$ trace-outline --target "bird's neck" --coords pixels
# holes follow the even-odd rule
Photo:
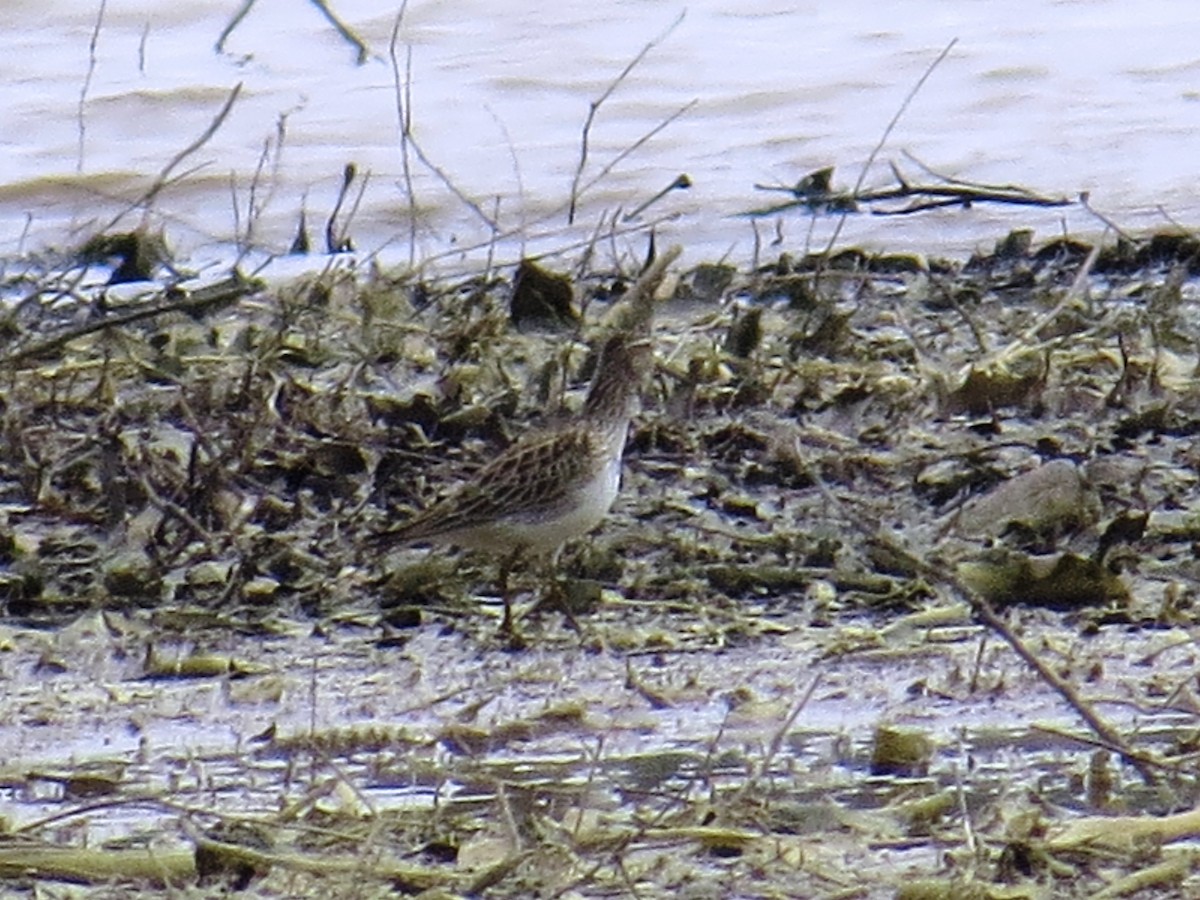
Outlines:
[[[594,377],[583,407],[583,416],[591,420],[616,426],[627,424],[637,410],[640,377],[636,371],[605,365],[607,361],[602,359]]]

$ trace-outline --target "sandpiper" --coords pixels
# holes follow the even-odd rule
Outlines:
[[[679,254],[675,247],[652,264],[624,298],[625,315],[603,343],[586,400],[580,414],[559,427],[529,435],[518,441],[446,496],[399,527],[379,533],[376,539],[390,544],[427,542],[453,545],[503,556],[500,578],[504,604],[503,633],[512,633],[511,599],[506,585],[509,572],[523,556],[549,554],[568,540],[591,531],[603,520],[618,495],[621,461],[630,422],[639,405],[641,385],[653,362],[650,328],[653,295],[669,263]]]

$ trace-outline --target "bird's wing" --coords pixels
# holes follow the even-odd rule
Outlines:
[[[532,436],[511,446],[457,489],[398,528],[384,533],[392,540],[416,540],[436,537],[506,517],[534,515],[541,509],[552,510],[561,502],[566,502],[596,465],[597,440],[583,429],[567,429]]]

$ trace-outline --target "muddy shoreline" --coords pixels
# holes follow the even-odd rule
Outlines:
[[[998,896],[1015,889],[1084,897],[1147,879],[1138,896],[1185,896],[1194,888],[1186,814],[1196,799],[1193,629],[1200,541],[1197,242],[1178,233],[1103,246],[1011,236],[969,261],[847,251],[831,258],[781,256],[755,271],[688,260],[672,273],[656,331],[657,371],[627,448],[623,494],[601,530],[567,547],[555,570],[519,573],[520,649],[499,639],[494,561],[442,551],[370,552],[365,539],[522,434],[572,412],[587,372],[589,335],[643,262],[637,251],[538,262],[568,284],[567,306],[514,315],[511,269],[440,282],[345,264],[270,286],[246,279],[111,289],[77,281],[81,271],[9,266],[0,357],[0,596],[4,601],[4,814],[11,840],[0,870],[17,888],[67,878],[97,897],[174,890],[369,896],[425,890],[493,896]],[[1106,747],[1073,707],[933,572],[949,572],[995,604],[1013,632],[1126,742]]]

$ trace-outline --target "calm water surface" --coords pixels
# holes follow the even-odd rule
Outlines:
[[[1160,0],[1131,4],[1110,0],[979,2],[697,2],[686,6],[654,0],[560,3],[412,0],[399,27],[398,59],[411,58],[411,107],[416,138],[430,159],[503,230],[519,233],[533,249],[564,247],[688,173],[695,186],[664,198],[647,216],[672,216],[659,232],[689,245],[689,255],[751,256],[755,239],[749,221],[736,215],[773,199],[754,190],[754,182],[792,183],[811,169],[836,164],[838,185],[850,186],[908,92],[951,39],[959,41],[909,107],[865,180],[870,187],[889,184],[889,160],[918,176],[905,151],[941,173],[968,180],[1019,185],[1070,198],[1088,190],[1095,207],[1129,230],[1200,222],[1196,143],[1200,127],[1200,6]],[[99,26],[89,81],[89,44],[97,25],[98,3],[6,3],[6,47],[0,70],[0,255],[79,241],[128,207],[168,162],[204,131],[235,84],[245,87],[216,136],[177,167],[181,178],[156,197],[153,219],[193,261],[229,260],[231,243],[253,223],[251,244],[267,254],[287,249],[302,205],[318,223],[333,205],[344,165],[352,161],[370,178],[350,227],[359,249],[407,260],[413,223],[402,167],[390,39],[399,5],[368,0],[334,0],[334,8],[368,43],[369,57],[362,66],[314,6],[299,2],[260,0],[218,54],[213,47],[235,4],[210,0],[185,4],[108,2]],[[975,208],[900,218],[851,217],[841,242],[955,254],[990,242],[1011,227],[1032,223],[1043,237],[1062,231],[1094,235],[1104,226],[1079,205],[1052,211]],[[424,257],[489,239],[489,225],[415,160],[416,256]],[[661,39],[600,108],[593,127],[585,183],[643,136],[694,100],[694,106],[599,179],[582,197],[576,226],[567,228],[565,211],[588,107],[648,42]],[[765,241],[780,227],[790,250],[826,240],[834,224],[794,215],[759,222]],[[510,257],[522,249],[516,238],[500,251]]]

